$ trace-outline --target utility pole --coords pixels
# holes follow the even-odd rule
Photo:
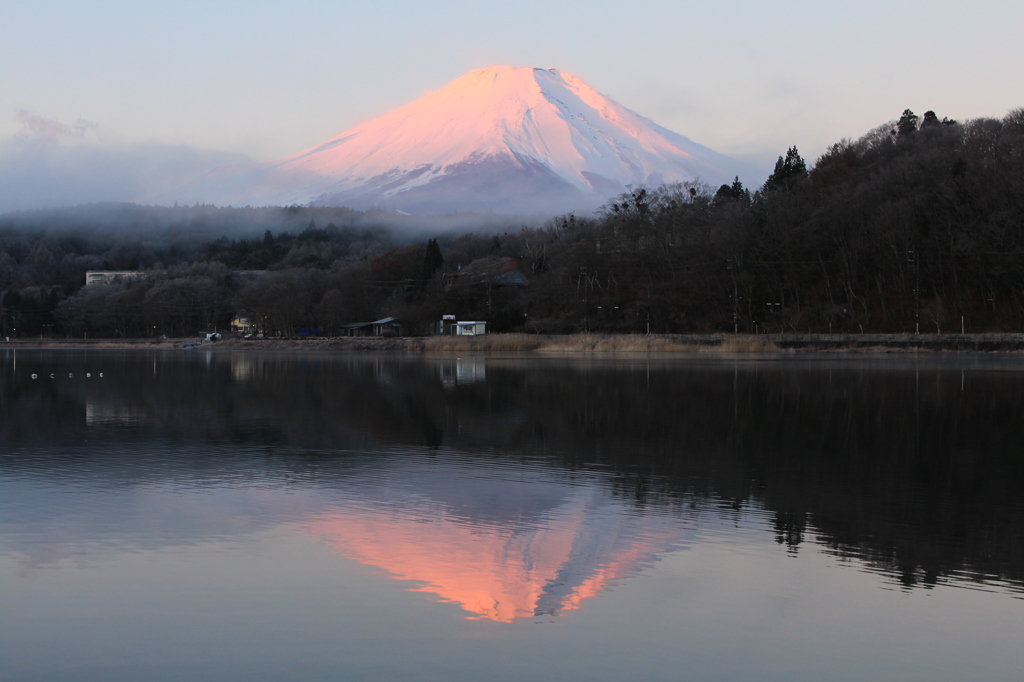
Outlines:
[[[733,297],[733,311],[734,333],[738,334],[738,283],[736,273],[735,259],[730,259],[728,262],[727,268],[731,273],[734,286]]]
[[[580,275],[583,281],[582,283],[583,287],[583,299],[584,332],[589,332],[589,325],[587,305],[587,288],[589,284],[589,278],[586,266],[580,268]]]
[[[915,246],[914,250],[908,251],[908,262],[912,264],[915,274],[915,334],[920,334],[920,266],[919,259],[920,261],[919,249]]]
[[[920,333],[920,305],[921,301],[920,290],[920,259],[919,248],[915,247],[915,296],[916,300],[915,305],[915,333],[919,335]]]

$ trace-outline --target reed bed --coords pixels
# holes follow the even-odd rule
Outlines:
[[[719,352],[730,353],[750,353],[779,352],[781,349],[772,340],[763,338],[756,336],[749,335],[735,338],[724,339],[720,345],[712,347],[705,347],[704,350],[715,350]]]
[[[527,352],[541,349],[547,337],[520,333],[510,333],[508,334],[489,334],[478,336],[443,336],[427,337],[423,339],[423,350],[430,351],[476,351]]]
[[[429,337],[423,339],[422,349],[428,351],[560,352],[604,352],[641,353],[664,352],[715,353],[743,353],[776,352],[780,349],[771,341],[753,336],[699,341],[671,335],[612,335],[584,333],[580,334],[554,336],[523,334],[492,334],[474,337],[457,336]]]
[[[610,335],[586,333],[582,334],[551,337],[537,350],[553,352],[693,352],[698,350],[698,345],[675,337],[660,335]]]

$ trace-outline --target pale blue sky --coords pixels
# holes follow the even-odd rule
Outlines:
[[[12,158],[26,159],[26,145],[43,137],[49,121],[49,145],[73,145],[126,158],[154,154],[167,145],[244,154],[263,161],[295,152],[440,87],[471,69],[497,64],[563,68],[629,108],[718,151],[740,157],[771,159],[795,143],[810,161],[835,140],[860,135],[909,108],[957,118],[1000,116],[1024,102],[1024,3],[948,0],[858,3],[636,0],[632,2],[529,0],[514,3],[453,0],[352,2],[192,2],[0,0],[0,180],[13,177]]]

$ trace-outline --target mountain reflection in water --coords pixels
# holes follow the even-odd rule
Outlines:
[[[390,471],[386,483],[361,490],[359,500],[333,508],[301,526],[303,532],[327,539],[347,555],[363,563],[381,568],[394,576],[423,583],[415,589],[458,604],[473,616],[503,622],[560,613],[578,608],[581,602],[652,561],[658,554],[677,547],[691,530],[680,520],[648,514],[633,514],[598,484],[569,486],[553,482],[540,472],[519,469],[514,480],[480,476],[479,468],[466,468],[453,463],[437,466],[412,463]]]
[[[979,357],[615,360],[284,354],[6,351],[0,393],[0,482],[7,481],[9,511],[0,524],[10,546],[45,563],[77,544],[125,542],[177,544],[284,523],[329,543],[346,556],[416,584],[415,589],[458,604],[473,617],[504,621],[562,613],[693,539],[703,519],[763,515],[777,542],[796,555],[808,541],[903,589],[949,584],[1020,592],[1024,581],[1024,447],[1024,373],[1020,360]],[[60,491],[137,492],[173,486],[222,491],[223,505],[193,519],[184,511],[172,529],[125,534],[126,510],[118,505],[76,512],[61,506]],[[9,482],[32,481],[31,494]],[[43,548],[39,533],[54,535]]]

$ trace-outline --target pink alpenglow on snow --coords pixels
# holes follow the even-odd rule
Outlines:
[[[183,201],[242,206],[306,204],[341,205],[359,208],[378,206],[414,213],[439,214],[461,211],[491,211],[522,214],[592,209],[628,187],[698,179],[715,185],[752,175],[744,165],[666,129],[611,100],[571,74],[552,69],[496,66],[468,73],[438,91],[353,128],[320,145],[278,161],[247,168],[218,169],[203,180],[160,197],[157,202]]]

